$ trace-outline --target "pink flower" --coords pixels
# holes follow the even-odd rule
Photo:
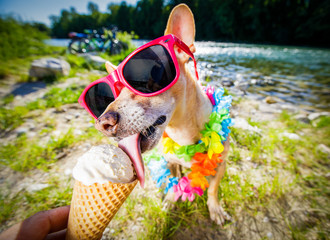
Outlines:
[[[181,178],[178,184],[174,186],[173,185],[173,189],[175,194],[175,201],[177,201],[180,197],[181,196],[182,201],[185,201],[188,197],[188,199],[191,203],[195,198],[195,193],[199,195],[200,197],[203,193],[203,190],[199,187],[192,187],[191,184],[191,180],[186,177],[182,177],[184,178]]]
[[[214,107],[215,104],[215,100],[213,96],[214,92],[214,87],[209,85],[204,89],[204,90],[206,94]]]

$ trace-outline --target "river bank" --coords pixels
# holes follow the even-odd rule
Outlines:
[[[228,158],[226,175],[220,186],[220,194],[225,210],[233,217],[222,229],[210,221],[206,204],[206,196],[196,198],[195,202],[178,202],[169,208],[164,207],[164,196],[155,186],[148,173],[145,189],[136,188],[109,226],[104,235],[104,239],[293,239],[326,239],[329,234],[329,179],[330,135],[329,112],[323,109],[315,108],[311,110],[281,99],[252,94],[235,85],[227,88],[234,98],[231,114],[236,122],[231,134],[231,148]],[[78,67],[67,77],[50,82],[18,82],[15,76],[1,80],[1,114],[0,187],[1,191],[0,200],[1,211],[0,220],[0,231],[38,211],[70,204],[73,182],[71,174],[77,158],[94,145],[110,142],[102,134],[96,131],[93,125],[93,120],[76,101],[77,97],[87,84],[105,74],[104,70]],[[205,65],[201,58],[201,74],[202,83],[216,86],[224,82],[216,81],[215,75],[203,74],[214,67]],[[22,66],[23,72],[27,72],[28,64]],[[239,74],[235,69],[231,74]]]

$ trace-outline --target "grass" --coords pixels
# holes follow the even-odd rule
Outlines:
[[[58,157],[65,149],[73,147],[73,145],[86,140],[97,142],[100,140],[100,134],[93,128],[89,128],[81,135],[76,135],[73,133],[73,129],[71,129],[66,133],[57,138],[56,137],[52,137],[46,142],[40,140],[41,137],[29,138],[24,134],[16,138],[13,142],[5,144],[1,144],[0,155],[0,164],[7,166],[16,171],[25,172],[35,168],[40,169],[44,171],[48,171],[57,160],[58,162]]]
[[[12,218],[18,219],[23,219],[29,217],[37,212],[46,210],[62,206],[69,205],[71,201],[72,193],[72,188],[69,180],[63,181],[63,179],[60,180],[58,177],[53,177],[47,181],[48,186],[42,190],[30,192],[23,190],[19,192],[13,197],[0,193],[0,224],[2,224],[6,221]]]
[[[49,186],[41,190],[33,192],[24,192],[23,194],[25,201],[29,206],[24,212],[25,218],[37,212],[46,210],[66,205],[70,205],[72,194],[72,189],[69,179],[63,183],[59,178],[54,177],[49,180]]]
[[[0,155],[0,163],[11,168],[16,171],[27,171],[31,169],[38,168],[44,170],[48,170],[51,164],[52,164],[57,160],[56,158],[57,154],[65,148],[71,145],[75,140],[75,138],[71,130],[69,132],[58,139],[52,138],[45,144],[41,143],[39,138],[33,138],[35,139],[28,138],[25,134],[19,137],[12,143],[7,144],[1,146]]]
[[[73,84],[65,89],[61,89],[56,87],[51,88],[45,95],[44,97],[36,100],[32,102],[26,104],[26,106],[17,106],[11,109],[6,107],[0,107],[0,121],[1,125],[0,127],[0,131],[10,131],[21,125],[26,117],[31,111],[39,109],[43,110],[54,107],[59,107],[63,105],[63,104],[76,103],[84,87]],[[9,100],[5,100],[5,102],[13,101],[10,97]]]

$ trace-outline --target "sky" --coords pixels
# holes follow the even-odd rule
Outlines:
[[[12,13],[16,16],[20,16],[22,20],[27,21],[33,21],[42,22],[50,26],[50,22],[49,17],[51,15],[59,16],[62,9],[66,9],[69,10],[71,6],[75,8],[78,13],[87,13],[87,6],[88,2],[92,2],[97,4],[101,12],[105,12],[109,3],[119,3],[123,0],[0,0],[0,15]],[[125,0],[128,5],[135,5],[138,0]]]

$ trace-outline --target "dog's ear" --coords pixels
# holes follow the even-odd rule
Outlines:
[[[105,63],[105,66],[108,73],[109,74],[110,74],[114,71],[115,71],[117,67],[108,61]]]
[[[172,11],[170,15],[168,20],[167,25],[165,32],[165,35],[169,34],[173,34],[183,41],[190,49],[193,54],[196,50],[194,45],[195,35],[195,25],[194,18],[193,14],[188,6],[184,4],[178,4]]]

